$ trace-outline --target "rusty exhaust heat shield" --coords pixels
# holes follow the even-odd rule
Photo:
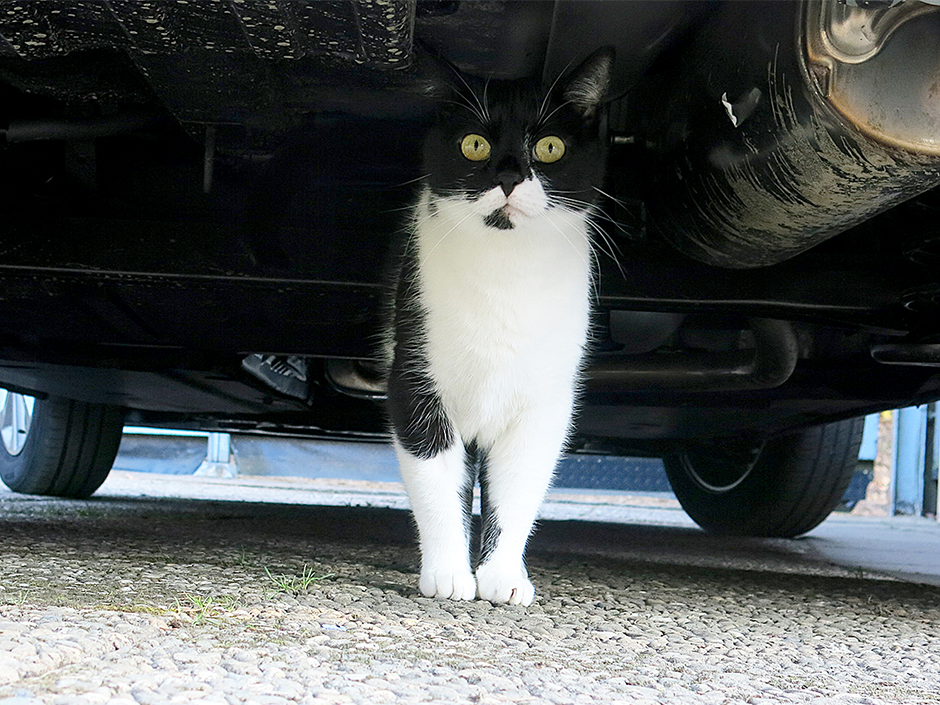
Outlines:
[[[734,268],[757,267],[779,263],[887,209],[940,183],[940,7],[919,1],[854,3],[823,0],[806,2],[730,2],[722,4],[678,61],[663,69],[631,99],[644,116],[638,137],[649,149],[647,203],[650,226],[686,255],[709,264]]]

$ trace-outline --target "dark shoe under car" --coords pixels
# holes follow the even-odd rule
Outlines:
[[[382,383],[373,363],[384,298],[383,275],[389,244],[417,190],[421,138],[436,108],[428,86],[437,54],[467,73],[493,79],[542,76],[546,83],[602,45],[614,47],[616,60],[606,116],[611,153],[598,223],[608,236],[599,260],[593,347],[571,449],[664,457],[672,488],[690,515],[708,531],[789,537],[813,529],[836,506],[854,471],[865,413],[940,399],[940,102],[932,85],[940,71],[940,7],[922,2],[573,1],[495,2],[400,0],[335,3],[120,3],[20,0],[0,5],[0,382],[5,389],[0,417],[0,478],[15,491],[70,497],[90,496],[108,474],[124,424],[380,441],[386,439]]]

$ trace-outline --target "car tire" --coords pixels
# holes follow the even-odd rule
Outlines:
[[[113,464],[121,439],[124,415],[123,408],[109,405],[86,403],[58,397],[34,398],[0,389],[0,479],[12,490],[19,493],[74,498],[86,498],[93,494],[105,480]]]
[[[704,529],[714,533],[760,537],[792,537],[808,532],[822,522],[838,505],[855,472],[865,418],[856,418],[810,428],[782,437],[771,439],[757,446],[736,446],[732,444],[716,444],[691,448],[664,458],[666,472],[675,495],[689,516]]]

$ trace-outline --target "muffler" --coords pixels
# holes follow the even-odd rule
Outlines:
[[[630,99],[643,112],[636,139],[647,151],[645,200],[650,228],[690,257],[708,264],[736,268],[758,267],[781,262],[940,183],[940,51],[940,7],[918,1],[849,3],[838,0],[815,0],[803,2],[722,2],[679,59],[655,71]]]

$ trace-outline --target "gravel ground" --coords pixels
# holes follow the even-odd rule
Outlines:
[[[784,573],[772,559],[757,565],[734,558],[741,541],[716,540],[689,529],[546,522],[533,544],[529,568],[539,593],[532,608],[434,601],[416,596],[417,558],[408,515],[400,510],[107,498],[84,502],[0,500],[0,705],[115,703],[414,703],[940,703],[940,588],[893,581],[855,571],[810,564]],[[749,542],[773,555],[784,542]],[[665,545],[687,548],[663,553]]]

